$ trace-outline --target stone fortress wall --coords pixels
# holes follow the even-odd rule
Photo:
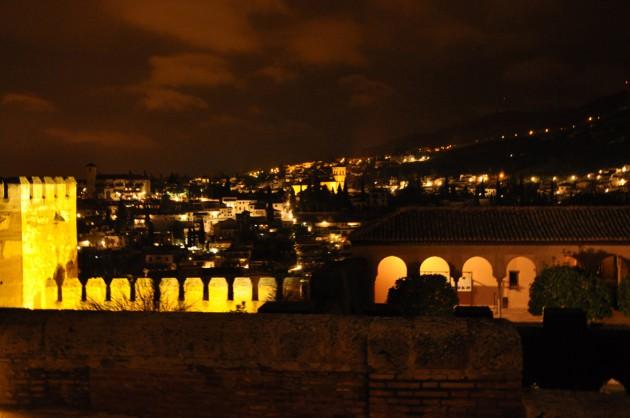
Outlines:
[[[56,298],[51,299],[57,284],[62,282],[66,277],[77,277],[76,187],[76,181],[72,178],[52,177],[21,177],[9,179],[0,179],[0,307],[22,307],[34,309],[47,308]]]
[[[520,338],[512,325],[501,320],[450,318],[389,318],[319,315],[261,314],[257,315],[133,312],[86,312],[0,309],[0,407],[61,406],[155,418],[200,417],[400,417],[411,416],[524,417],[521,395],[522,356]]]
[[[125,278],[113,278],[107,284],[103,278],[97,277],[88,279],[85,286],[76,278],[66,278],[60,288],[48,288],[48,309],[93,310],[150,310],[204,312],[228,312],[238,310],[245,312],[255,312],[266,302],[280,299],[291,300],[304,300],[304,286],[300,278],[286,277],[281,280],[274,277],[190,277],[179,279],[175,277],[149,278],[136,278],[132,280]]]
[[[76,209],[76,182],[73,178],[51,177],[20,177],[0,180],[0,307],[11,307],[35,309],[86,309],[145,310],[149,301],[156,297],[160,310],[180,310],[210,312],[228,312],[237,309],[254,313],[264,302],[284,298],[299,299],[303,297],[303,289],[299,278],[245,277],[180,278],[164,277],[156,278],[157,286],[152,286],[152,279],[140,278],[130,282],[127,278],[114,278],[107,285],[102,278],[90,278],[84,286],[78,279]]]

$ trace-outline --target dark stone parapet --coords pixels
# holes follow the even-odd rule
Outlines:
[[[65,406],[131,414],[147,417],[263,417],[268,416],[335,417],[389,417],[425,414],[429,416],[523,416],[521,397],[521,347],[519,335],[507,322],[483,319],[445,318],[386,318],[332,315],[149,313],[0,310],[0,406]]]

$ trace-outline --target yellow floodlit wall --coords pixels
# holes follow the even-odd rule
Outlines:
[[[128,279],[124,278],[113,278],[110,283],[110,303],[114,308],[119,307],[129,307],[131,303],[131,287]]]
[[[82,285],[78,278],[66,278],[63,283],[61,308],[64,309],[71,309],[69,310],[81,309]]]
[[[106,296],[106,284],[102,278],[91,278],[87,281],[86,288],[86,300],[88,307],[92,306],[96,308],[104,307]]]
[[[37,178],[18,177],[19,179],[6,185],[0,181],[0,307],[18,307],[34,309],[58,307],[55,298],[54,306],[50,306],[53,302],[51,281],[59,283],[68,277],[77,278],[76,186],[74,178],[51,177]]]
[[[239,303],[245,302],[246,303],[252,301],[252,284],[250,278],[246,277],[236,277],[233,284],[234,302]]]
[[[154,306],[154,290],[153,283],[152,279],[148,278],[137,278],[135,282],[135,298],[134,307],[138,310],[149,311],[153,310]]]
[[[277,287],[277,283],[275,277],[260,277],[258,284],[258,301],[262,304],[266,302],[276,301]]]
[[[203,286],[204,286],[203,282],[201,278],[195,277],[197,278],[186,278],[184,285],[184,307],[186,311],[205,311],[206,309],[205,305],[207,304],[203,299],[203,295],[204,291]]]
[[[335,181],[324,181],[320,182],[320,187],[324,188],[324,187],[328,189],[330,192],[335,193],[343,187],[343,183],[342,183]]]
[[[165,311],[173,311],[178,310],[179,306],[179,281],[175,278],[162,278],[159,285],[160,291],[160,310]]]
[[[346,175],[346,171],[347,171],[345,166],[337,166],[332,168],[333,175],[335,182],[342,185],[345,183]]]
[[[228,284],[226,279],[222,277],[213,277],[210,281],[208,286],[209,296],[209,308],[211,312],[225,312],[229,311],[228,302]]]
[[[59,302],[59,288],[56,282],[53,278],[47,278],[45,286],[45,306],[49,309],[57,308],[57,309],[61,308],[61,302]]]

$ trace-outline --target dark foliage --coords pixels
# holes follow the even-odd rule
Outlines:
[[[589,319],[600,319],[612,315],[610,295],[606,287],[599,277],[577,268],[561,266],[544,269],[531,286],[530,291],[529,312],[535,315],[541,315],[546,307],[569,308],[575,308],[583,310]]]
[[[622,281],[619,288],[618,293],[618,301],[619,309],[625,316],[630,316],[630,275],[627,275]]]
[[[454,306],[458,303],[456,291],[446,280],[442,275],[423,275],[418,277],[402,278],[396,281],[395,286],[390,289],[388,294],[387,303],[398,307],[403,315],[452,315]]]

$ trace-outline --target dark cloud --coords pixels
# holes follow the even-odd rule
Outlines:
[[[150,57],[149,62],[151,66],[151,72],[147,83],[153,85],[175,87],[187,86],[212,87],[219,85],[233,83],[236,79],[234,75],[230,70],[228,64],[225,59],[208,54],[190,53],[165,56],[154,56]]]
[[[77,174],[83,164],[92,160],[107,170],[141,169],[201,173],[241,169],[293,160],[329,157],[376,145],[394,137],[431,130],[497,111],[558,109],[620,90],[630,71],[630,33],[627,29],[630,4],[625,0],[595,1],[489,0],[457,2],[402,0],[247,0],[141,0],[59,1],[5,0],[0,5],[0,144],[3,150],[3,169],[11,173],[40,172],[44,168],[63,174]]]
[[[569,72],[566,64],[556,59],[543,57],[534,58],[517,62],[507,68],[503,75],[503,80],[509,82],[520,83],[543,82],[555,82],[563,75]]]
[[[354,75],[345,76],[339,79],[339,85],[349,91],[350,95],[350,104],[354,107],[363,107],[370,106],[392,95],[394,90],[387,84],[376,80],[372,80],[361,74],[352,74]]]
[[[175,111],[180,112],[192,109],[208,109],[208,104],[202,99],[195,96],[182,93],[172,89],[164,88],[147,87],[143,88],[138,88],[142,95],[141,102],[142,106],[151,111]]]
[[[287,40],[289,52],[298,60],[306,64],[311,64],[319,66],[338,65],[336,64],[355,65],[365,64],[366,60],[361,50],[362,37],[360,26],[351,20],[328,18],[302,22],[289,33]]]
[[[210,2],[202,0],[175,1],[165,0],[111,0],[106,2],[112,14],[134,26],[180,40],[192,46],[224,53],[244,53],[256,51],[261,47],[261,40],[251,21],[252,17],[259,15],[283,13],[287,11],[281,1],[269,0],[253,0],[242,2],[227,0],[217,0]]]
[[[256,75],[268,78],[278,83],[283,83],[294,79],[298,76],[295,72],[289,69],[285,66],[272,64],[264,67],[260,69],[256,72]]]
[[[58,128],[47,128],[43,130],[45,134],[62,142],[74,145],[93,145],[108,148],[127,148],[131,149],[152,147],[155,143],[145,136],[113,131],[81,131]]]
[[[14,108],[31,112],[44,112],[53,111],[55,107],[52,102],[33,94],[25,93],[8,93],[3,95],[0,102],[4,107]]]

